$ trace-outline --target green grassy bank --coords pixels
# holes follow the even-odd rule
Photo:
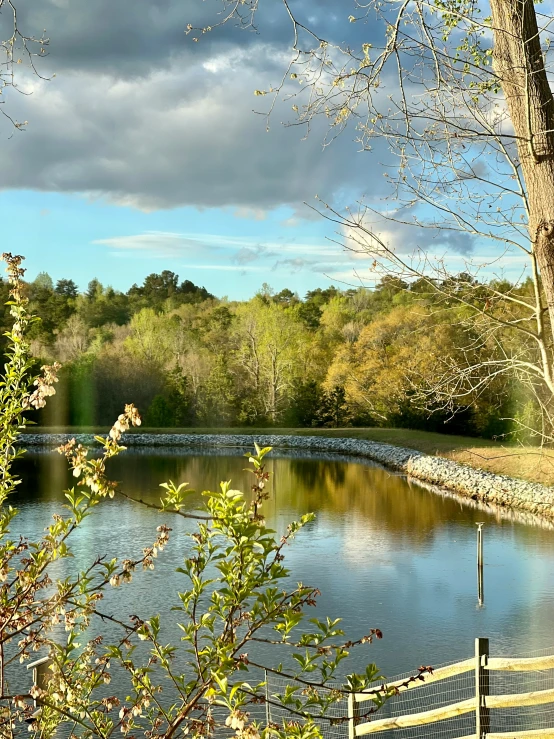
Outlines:
[[[378,428],[309,429],[289,428],[199,428],[161,428],[135,429],[130,433],[139,433],[143,431],[151,433],[224,434],[243,434],[255,436],[261,434],[306,435],[355,438],[381,442],[412,448],[428,454],[442,456],[481,469],[548,485],[554,485],[554,451],[531,447],[513,446],[489,440],[406,429]],[[30,427],[26,430],[31,433],[106,433],[109,428],[82,428]]]

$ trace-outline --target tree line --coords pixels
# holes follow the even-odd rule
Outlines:
[[[465,273],[449,279],[448,287],[425,279],[409,283],[387,275],[372,289],[317,288],[300,297],[287,288],[275,293],[266,283],[251,300],[237,301],[217,298],[205,289],[167,270],[150,276],[124,293],[93,280],[82,294],[70,278],[54,282],[45,272],[24,285],[31,309],[42,318],[31,327],[32,350],[38,362],[63,362],[57,395],[48,408],[38,412],[35,420],[42,425],[96,426],[110,424],[123,401],[137,404],[147,427],[287,426],[294,427],[395,426],[492,437],[532,427],[537,403],[523,385],[504,373],[491,381],[486,364],[499,350],[474,319],[476,308],[487,298],[492,287],[499,296],[491,309],[515,322],[513,296],[524,299],[534,290],[530,280],[518,286],[499,280],[482,285]],[[446,392],[441,378],[459,376],[462,369],[469,373],[468,391]],[[501,351],[533,352],[534,346],[522,347],[520,334],[508,331]],[[1,282],[0,289],[7,299],[8,284]]]

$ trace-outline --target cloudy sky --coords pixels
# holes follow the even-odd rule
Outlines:
[[[359,153],[352,130],[323,149],[323,130],[316,127],[306,139],[299,128],[280,125],[289,117],[290,104],[278,104],[267,132],[265,118],[252,112],[263,110],[266,100],[253,94],[279,81],[290,44],[289,21],[279,0],[265,0],[257,34],[227,26],[194,42],[185,32],[187,23],[205,25],[217,17],[217,0],[23,0],[18,21],[26,33],[39,35],[44,28],[49,39],[48,56],[38,65],[44,81],[18,67],[21,90],[29,94],[5,93],[5,110],[18,120],[29,122],[25,131],[13,131],[6,121],[0,123],[1,207],[5,248],[25,254],[30,277],[47,270],[54,279],[73,277],[82,289],[93,276],[122,290],[151,272],[170,269],[218,294],[236,298],[249,297],[266,281],[278,290],[288,287],[299,292],[342,281],[354,284],[369,277],[365,261],[356,260],[333,242],[334,228],[305,204],[315,204],[315,195],[341,208],[361,197],[377,205],[386,193],[379,155]],[[368,24],[359,28],[347,21],[352,10],[349,0],[301,0],[298,13],[324,36],[332,31],[335,39],[359,43],[377,32]],[[444,244],[463,260],[468,245]],[[415,247],[421,235],[404,231],[401,237]],[[7,35],[9,17],[4,10],[2,38]]]

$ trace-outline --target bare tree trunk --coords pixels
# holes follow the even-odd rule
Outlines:
[[[491,0],[494,40],[493,67],[500,79],[517,139],[518,152],[527,189],[530,237],[538,264],[547,302],[550,324],[554,327],[554,99],[547,77],[533,0]]]

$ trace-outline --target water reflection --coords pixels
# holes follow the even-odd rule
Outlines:
[[[318,516],[286,554],[294,579],[319,586],[323,593],[318,608],[320,615],[343,615],[349,632],[358,635],[377,625],[386,634],[384,640],[368,647],[360,661],[376,661],[389,676],[422,664],[436,664],[471,655],[475,636],[489,636],[494,654],[545,648],[554,644],[551,627],[554,610],[554,531],[544,528],[526,525],[494,511],[485,511],[453,497],[435,495],[419,485],[356,459],[293,457],[273,454],[268,466],[272,475],[269,500],[264,504],[268,524],[280,533],[289,521],[310,510]],[[161,481],[188,482],[196,492],[190,496],[189,508],[199,507],[202,490],[215,488],[221,479],[232,479],[233,486],[248,490],[251,480],[241,452],[197,453],[130,451],[110,462],[110,476],[121,481],[124,490],[148,501],[159,500]],[[81,564],[107,552],[130,558],[151,542],[158,520],[154,511],[117,499],[100,506],[75,539],[76,558]],[[37,536],[63,501],[60,491],[74,482],[67,472],[65,460],[53,453],[32,453],[21,463],[26,481],[15,497],[21,512],[17,533]],[[174,593],[180,585],[176,570],[186,552],[182,533],[190,524],[172,516],[173,539],[156,573],[144,573],[129,588],[106,599],[115,616],[138,612],[145,617],[174,605]],[[485,540],[484,558],[487,599],[485,608],[476,610],[476,525],[484,520]],[[74,564],[60,562],[60,572]]]

